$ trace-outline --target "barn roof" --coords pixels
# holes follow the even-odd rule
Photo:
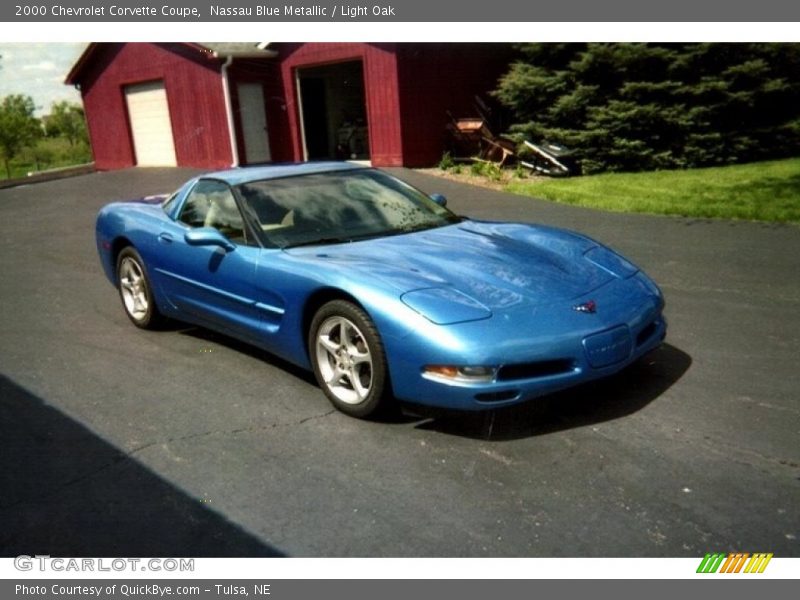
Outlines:
[[[268,48],[265,42],[184,42],[180,45],[202,54],[222,59],[227,58],[271,58],[277,55],[276,51]],[[84,69],[90,65],[94,57],[103,46],[108,45],[103,43],[90,43],[73,66],[65,79],[65,83],[72,85],[79,83]]]

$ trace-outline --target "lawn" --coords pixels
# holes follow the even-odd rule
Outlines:
[[[721,218],[800,223],[800,158],[712,168],[636,173],[613,173],[563,179],[547,179],[541,178],[512,180],[505,187],[506,191],[537,198],[619,212],[637,212],[705,218]]]
[[[65,138],[45,138],[38,141],[35,148],[26,148],[16,157],[10,161],[10,178],[24,177],[33,172],[88,163],[92,160],[91,153],[86,143],[77,143],[71,146]],[[8,179],[4,163],[0,160],[0,179]]]

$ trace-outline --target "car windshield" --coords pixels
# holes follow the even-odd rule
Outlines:
[[[370,169],[331,172],[250,182],[236,186],[247,214],[255,222],[257,231],[265,245],[282,248],[316,244],[347,242],[440,227],[460,221],[459,217],[411,186],[383,172]]]

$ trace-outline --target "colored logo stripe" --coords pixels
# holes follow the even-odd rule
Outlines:
[[[719,567],[725,555],[721,553],[716,553],[714,554],[706,554],[699,566],[696,572],[699,573],[715,573]]]
[[[750,561],[745,568],[744,573],[763,573],[767,565],[773,556],[773,553],[757,553],[752,556]]]
[[[767,565],[773,556],[773,553],[754,553],[752,556],[748,553],[730,553],[726,556],[724,553],[709,553],[705,555],[697,569],[696,573],[739,573],[743,571],[745,573],[763,573]]]
[[[723,564],[720,571],[722,573],[736,573],[740,572],[745,562],[749,555],[749,553],[731,553]]]

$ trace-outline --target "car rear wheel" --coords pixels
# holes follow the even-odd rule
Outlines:
[[[362,418],[378,415],[386,410],[389,404],[388,393],[388,377],[384,350],[377,329],[369,317],[362,309],[347,301],[336,300],[323,305],[314,316],[309,333],[309,351],[315,376],[320,386],[336,408],[351,416]]]
[[[151,287],[142,258],[132,246],[122,249],[117,259],[117,277],[118,287],[124,310],[131,321],[138,327],[145,329],[153,329],[163,321],[154,301]]]

